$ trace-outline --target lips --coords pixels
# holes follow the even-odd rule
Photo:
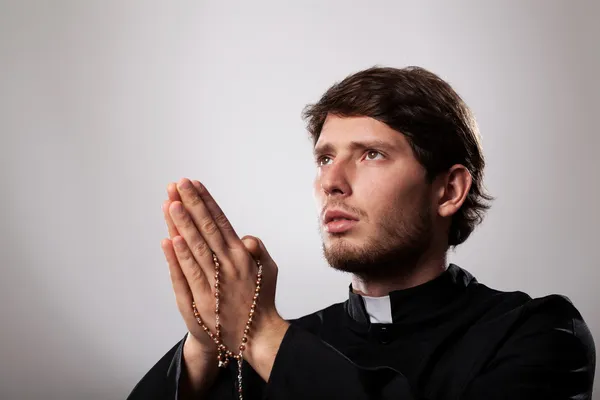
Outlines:
[[[340,210],[329,210],[324,214],[323,221],[324,225],[327,232],[332,233],[342,233],[347,231],[351,229],[358,223],[358,218],[351,214]]]
[[[353,215],[340,210],[328,210],[324,215],[323,220],[326,225],[330,222],[339,220],[343,220],[358,221],[358,218],[354,216]]]

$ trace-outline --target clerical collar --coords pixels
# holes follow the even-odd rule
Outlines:
[[[391,324],[400,324],[416,322],[446,306],[471,282],[475,283],[476,279],[468,272],[451,263],[446,270],[436,278],[428,282],[408,289],[392,291],[386,296],[377,298],[367,297],[354,293],[351,284],[349,288],[349,298],[346,304],[347,313],[357,322],[368,325],[372,323]]]

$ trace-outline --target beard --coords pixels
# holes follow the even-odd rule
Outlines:
[[[354,274],[363,279],[373,279],[389,277],[408,272],[415,267],[419,259],[428,249],[431,244],[433,235],[433,221],[425,201],[421,201],[416,210],[407,210],[400,207],[395,207],[379,221],[377,232],[366,238],[362,244],[355,244],[343,234],[329,234],[331,243],[327,246],[323,240],[323,254],[330,266],[337,270]]]

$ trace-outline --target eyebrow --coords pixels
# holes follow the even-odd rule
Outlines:
[[[351,151],[360,150],[365,150],[373,148],[376,149],[388,150],[389,151],[394,149],[396,147],[388,142],[380,140],[369,140],[364,142],[353,141],[349,143],[349,147]],[[315,156],[327,153],[334,153],[335,148],[330,142],[325,144],[316,146],[313,150],[313,153]]]

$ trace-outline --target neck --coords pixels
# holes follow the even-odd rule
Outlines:
[[[375,277],[352,275],[352,288],[355,293],[365,296],[374,297],[380,297],[388,295],[391,291],[407,289],[413,287],[423,284],[436,278],[446,270],[447,262],[446,251],[436,254],[425,254],[413,265],[400,265],[394,270],[398,272],[391,276],[381,276]]]

